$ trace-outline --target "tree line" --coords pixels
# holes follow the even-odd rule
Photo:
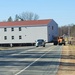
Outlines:
[[[16,21],[22,20],[20,21],[29,20],[38,20],[39,18],[39,17],[36,13],[30,12],[24,12],[20,14],[21,15],[16,14],[14,19],[13,20],[12,16],[8,17],[7,21],[9,22]]]
[[[59,36],[62,36],[63,35],[75,37],[75,24],[68,24],[70,25],[66,25],[59,27]]]

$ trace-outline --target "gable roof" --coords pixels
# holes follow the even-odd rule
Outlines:
[[[52,19],[47,19],[45,20],[34,20],[24,21],[20,21],[8,22],[0,22],[0,27],[4,27],[13,26],[30,26],[35,25],[33,26],[42,25],[46,25],[50,22],[51,22]]]

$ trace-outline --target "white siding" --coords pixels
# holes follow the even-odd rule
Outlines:
[[[39,39],[43,39],[47,41],[48,41],[47,38],[47,26],[40,26],[34,27],[36,26],[33,26],[29,27],[20,27],[22,28],[20,32],[19,29],[19,27],[13,27],[14,28],[14,31],[11,31],[11,29],[12,27],[8,27],[8,29],[6,26],[7,30],[8,31],[4,32],[4,28],[0,28],[0,33],[1,31],[0,36],[0,43],[31,43],[35,42],[35,40]],[[7,36],[7,39],[5,40],[4,41],[4,36]],[[22,36],[22,39],[19,39],[19,36]],[[12,36],[14,36],[14,39],[12,39]]]

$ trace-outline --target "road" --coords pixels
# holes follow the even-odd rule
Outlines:
[[[29,47],[25,47],[11,48],[7,50],[0,50],[0,75],[56,75],[56,73],[57,73],[60,62],[59,62],[61,58],[61,56],[62,46],[54,46],[46,45],[46,47],[35,47],[33,46]]]

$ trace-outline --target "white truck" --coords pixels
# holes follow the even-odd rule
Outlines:
[[[38,39],[35,44],[36,47],[42,46],[45,47],[45,43],[46,44],[44,40],[42,39]]]

